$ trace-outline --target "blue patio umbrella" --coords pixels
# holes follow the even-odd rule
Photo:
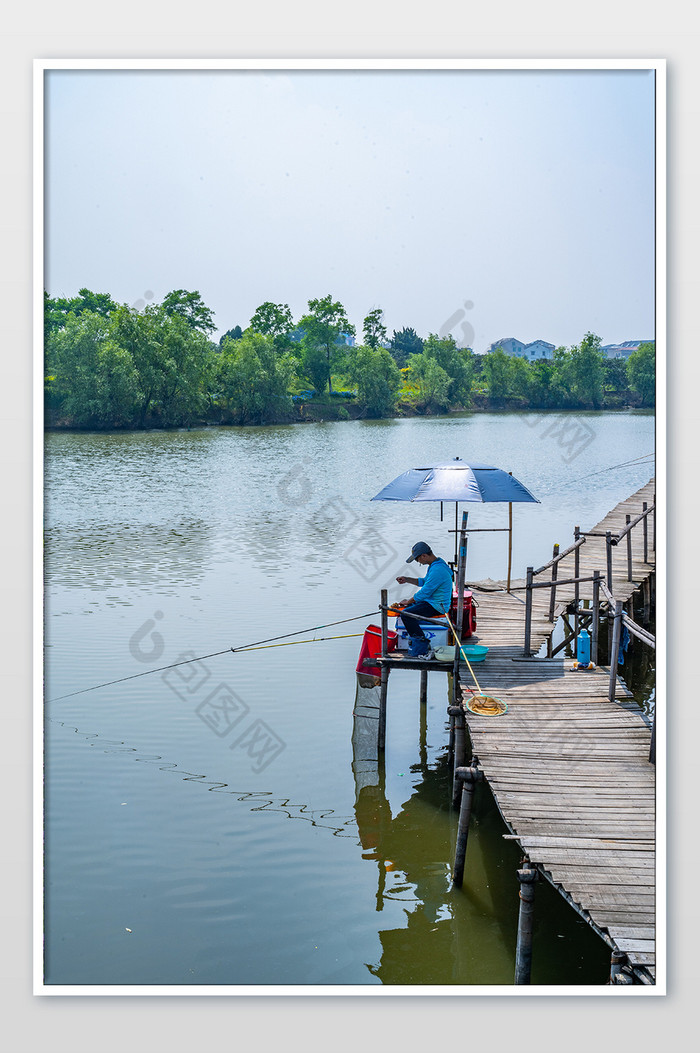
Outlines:
[[[493,466],[474,462],[470,463],[456,457],[451,461],[410,469],[397,477],[370,500],[420,502],[424,501],[455,502],[455,546],[457,550],[457,519],[459,503],[482,503],[501,502],[509,504],[509,554],[508,589],[510,585],[510,563],[512,548],[512,504],[518,502],[540,503],[527,487],[509,473]],[[455,551],[455,564],[458,557]]]

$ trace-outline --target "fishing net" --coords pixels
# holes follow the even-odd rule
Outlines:
[[[500,699],[484,694],[475,694],[470,696],[466,700],[466,707],[473,713],[477,715],[493,716],[504,714],[507,710],[507,704]]]

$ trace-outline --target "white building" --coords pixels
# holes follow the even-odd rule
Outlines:
[[[607,357],[613,359],[626,359],[644,343],[653,343],[653,340],[632,340],[623,342],[619,344],[613,344],[602,346],[600,351]]]
[[[543,359],[552,359],[555,348],[555,345],[539,339],[526,344],[515,338],[511,337],[499,340],[490,345],[488,352],[492,352],[500,348],[508,355],[521,357],[529,361],[535,361]]]
[[[487,353],[498,350],[500,347],[507,355],[521,355],[525,344],[513,337],[508,337],[496,341],[489,346]]]

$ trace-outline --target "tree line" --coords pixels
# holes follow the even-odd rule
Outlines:
[[[335,416],[390,417],[398,412],[437,413],[472,408],[572,409],[654,405],[655,377],[654,343],[643,345],[626,360],[608,359],[600,352],[601,338],[588,332],[578,346],[556,349],[552,359],[533,362],[507,354],[501,349],[481,356],[457,346],[453,337],[430,334],[424,339],[407,326],[388,337],[381,308],[372,308],[364,319],[362,344],[351,347],[347,340],[357,334],[342,304],[330,295],[308,301],[308,310],[296,322],[288,305],[265,302],[257,308],[245,329],[235,325],[215,343],[213,314],[197,291],[173,290],[162,301],[139,308],[114,302],[108,294],[83,289],[74,298],[45,298],[45,403],[47,425],[95,429],[188,426],[202,423],[257,424],[297,420],[301,409],[335,402]]]

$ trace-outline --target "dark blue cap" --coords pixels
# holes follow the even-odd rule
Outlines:
[[[413,546],[411,554],[406,561],[408,563],[413,562],[419,555],[428,555],[432,554],[432,549],[426,542],[419,542]]]

